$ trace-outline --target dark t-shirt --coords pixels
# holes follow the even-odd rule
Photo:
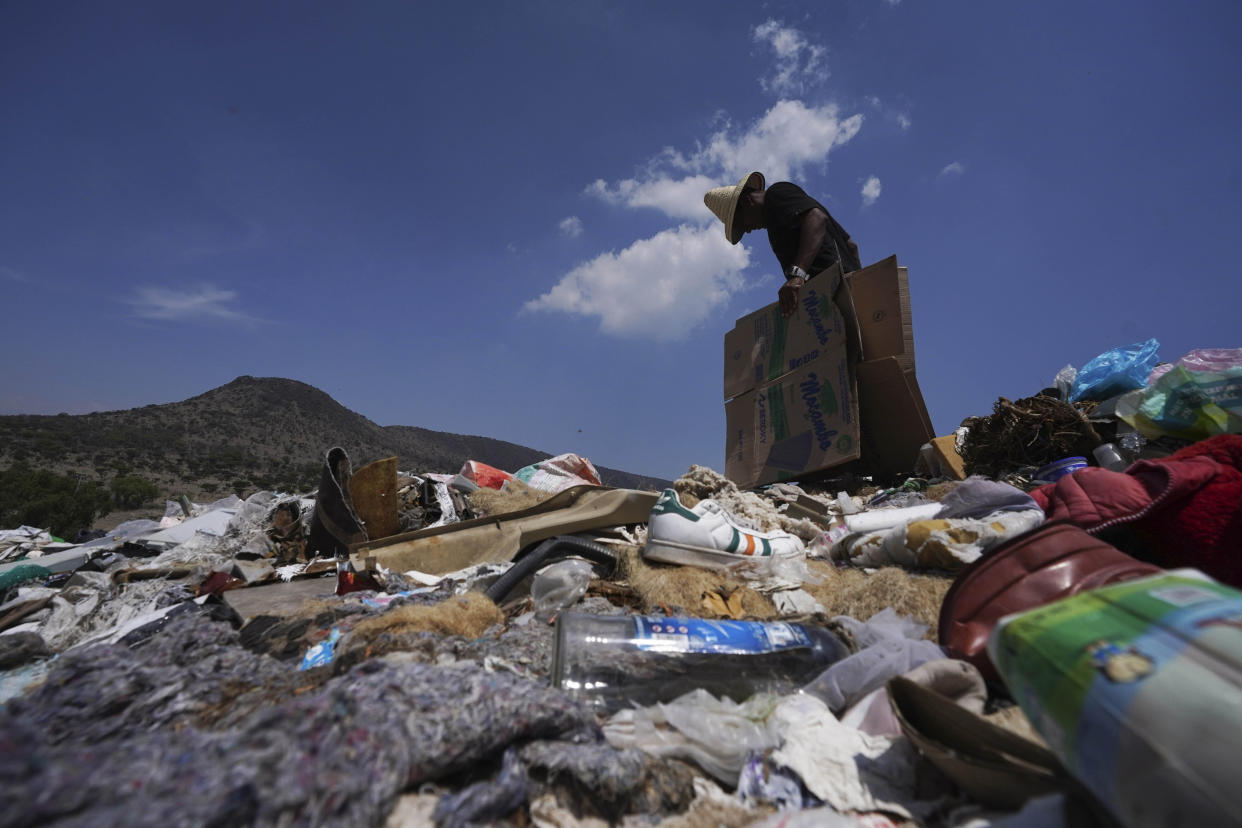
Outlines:
[[[763,212],[770,245],[780,264],[783,275],[793,263],[798,252],[803,218],[810,209],[817,207],[829,215],[824,239],[810,269],[812,275],[832,266],[837,260],[840,250],[844,273],[860,269],[860,264],[849,243],[850,237],[825,208],[796,185],[788,182],[778,182],[768,187],[764,199]]]

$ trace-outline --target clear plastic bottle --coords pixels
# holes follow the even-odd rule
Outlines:
[[[608,713],[632,704],[645,705],[669,701],[698,688],[741,702],[758,692],[791,693],[818,676],[824,668],[851,654],[848,646],[831,631],[816,626],[778,622],[755,622],[655,616],[606,616],[578,613],[563,613],[557,617],[553,669],[554,685]]]
[[[1116,444],[1110,442],[1098,446],[1093,450],[1093,454],[1099,466],[1112,471],[1124,471],[1131,463],[1119,450]]]

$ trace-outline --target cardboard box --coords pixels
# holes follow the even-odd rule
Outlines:
[[[811,470],[833,467],[860,457],[858,406],[851,363],[843,341],[811,364],[736,397],[725,404],[727,430],[725,476],[744,488],[795,478]]]
[[[839,344],[843,344],[847,335],[846,322],[834,299],[843,283],[839,268],[835,267],[810,279],[800,293],[798,314],[787,320],[780,314],[779,303],[774,303],[737,320],[734,328],[726,333],[724,344],[724,399],[730,399],[783,376],[825,355]]]
[[[724,390],[726,401],[726,476],[744,488],[801,477],[858,460],[857,471],[889,476],[913,471],[922,446],[935,436],[914,372],[913,335],[907,272],[893,256],[843,277],[835,268],[811,279],[799,296],[799,312],[785,321],[776,302],[742,318],[725,337]],[[839,403],[832,417],[815,411],[810,398],[800,397],[801,384],[826,379]]]

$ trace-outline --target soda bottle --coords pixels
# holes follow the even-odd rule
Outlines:
[[[632,704],[642,706],[669,701],[698,688],[741,702],[758,692],[790,693],[817,677],[828,666],[851,654],[848,645],[832,632],[816,626],[781,622],[759,622],[654,616],[607,616],[579,613],[563,613],[557,617],[552,676],[554,685],[607,714]]]

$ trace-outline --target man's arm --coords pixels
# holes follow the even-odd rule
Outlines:
[[[828,213],[817,207],[813,207],[804,214],[801,224],[798,251],[791,265],[809,273],[827,231]],[[790,317],[796,309],[798,290],[806,281],[802,278],[796,276],[788,279],[778,292],[778,298],[783,316]]]
[[[809,273],[827,232],[828,214],[817,207],[807,211],[802,222],[798,251],[793,263]]]

